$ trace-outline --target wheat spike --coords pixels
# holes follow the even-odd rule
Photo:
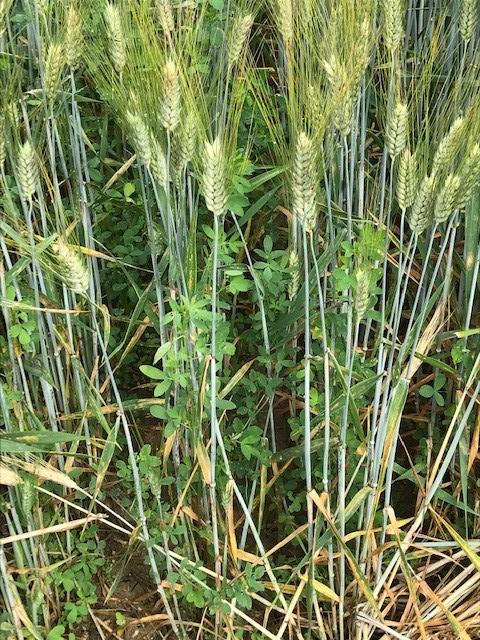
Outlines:
[[[13,129],[20,129],[20,117],[17,103],[13,101],[6,104],[5,111],[5,119],[9,126]]]
[[[120,75],[122,72],[126,62],[126,45],[119,10],[117,6],[107,3],[104,14],[110,46],[110,54],[114,68]]]
[[[57,94],[60,85],[62,72],[64,63],[64,57],[65,53],[62,44],[59,42],[52,42],[48,48],[45,63],[45,77],[44,81],[45,85],[45,90],[48,100],[53,101]]]
[[[17,170],[20,189],[25,200],[30,202],[37,189],[38,183],[38,170],[34,150],[30,142],[28,140],[22,145],[20,147],[17,158]]]
[[[35,3],[40,14],[45,15],[47,14],[49,6],[49,0],[35,0]]]
[[[224,152],[219,137],[216,137],[212,143],[206,141],[204,146],[203,163],[202,183],[205,201],[208,209],[216,216],[220,216],[225,213],[227,200],[226,179],[225,163]]]
[[[151,140],[151,171],[156,181],[166,190],[167,185],[167,165],[164,152],[160,144],[157,139],[153,138]]]
[[[175,29],[175,24],[173,12],[171,2],[171,0],[156,0],[156,6],[157,12],[161,26],[165,34],[169,35],[173,33]]]
[[[478,22],[478,0],[462,0],[460,9],[459,24],[459,31],[466,44],[471,40]]]
[[[10,467],[9,467],[2,463],[0,463],[0,485],[9,486],[16,486],[22,483],[22,479],[20,475]]]
[[[397,177],[396,193],[398,202],[401,208],[405,210],[413,204],[417,187],[417,170],[416,157],[410,153],[409,149],[406,148],[400,158]]]
[[[38,462],[31,463],[29,462],[19,463],[23,469],[38,478],[44,481],[50,481],[70,489],[77,490],[80,488],[77,483],[66,474],[49,465]]]
[[[78,251],[74,249],[63,241],[60,238],[53,246],[56,256],[56,260],[58,267],[57,273],[68,288],[74,292],[80,294],[85,294],[88,289],[89,280],[88,271]]]
[[[73,69],[77,67],[82,54],[84,41],[83,40],[83,29],[81,17],[75,7],[72,5],[68,8],[66,20],[65,41],[64,47],[66,64]]]
[[[465,122],[463,118],[460,117],[455,120],[447,133],[440,142],[434,157],[432,167],[432,174],[438,175],[449,170],[452,161],[458,149]]]
[[[431,223],[432,206],[435,192],[435,176],[426,176],[423,180],[414,201],[411,213],[409,220],[409,224],[414,234],[419,236]]]
[[[288,285],[288,295],[290,302],[294,299],[298,292],[300,284],[300,274],[299,259],[298,252],[292,249],[289,253],[289,266],[291,270],[290,281]]]
[[[278,27],[283,40],[283,43],[286,50],[290,50],[293,43],[293,17],[292,0],[277,0],[278,22]]]
[[[25,514],[30,514],[32,510],[35,503],[35,490],[36,486],[34,478],[30,476],[25,478],[22,488],[22,509]]]
[[[456,175],[450,173],[447,177],[444,184],[437,197],[434,210],[434,218],[436,223],[439,224],[446,221],[455,208],[455,203],[460,185],[460,178]]]
[[[5,162],[6,158],[6,146],[5,141],[6,135],[5,116],[2,114],[0,114],[0,171],[1,171]]]
[[[188,164],[193,159],[195,151],[197,137],[196,132],[196,126],[194,118],[189,114],[181,125],[178,135],[175,137],[172,154],[173,158],[172,159],[174,167],[176,182],[179,183],[182,173]]]
[[[386,46],[391,53],[396,50],[400,44],[404,35],[404,10],[402,0],[383,0],[382,5],[383,5],[384,25],[385,26],[384,37]]]
[[[178,126],[180,119],[180,89],[177,69],[173,60],[168,59],[164,67],[164,75],[163,102],[161,112],[161,122],[163,126],[167,131],[171,132]]]
[[[356,269],[355,275],[356,281],[356,285],[354,303],[354,308],[358,323],[364,316],[368,309],[368,304],[370,296],[370,275],[369,269],[363,266],[361,266]]]
[[[292,182],[293,206],[293,213],[305,227],[307,231],[311,232],[315,228],[317,213],[316,209],[317,185],[317,180],[316,161],[313,143],[312,139],[303,131],[298,136],[295,149]]]
[[[147,128],[142,119],[138,114],[127,111],[126,116],[126,120],[131,137],[133,146],[134,146],[139,164],[142,165],[149,166],[151,158],[150,136]]]
[[[228,50],[228,67],[233,68],[239,59],[253,24],[253,14],[247,14],[245,15],[237,15],[232,25]]]
[[[8,13],[13,2],[13,0],[0,0],[0,37],[1,39],[6,31],[7,25],[7,19]]]
[[[405,147],[407,134],[408,116],[408,110],[405,104],[399,102],[394,109],[390,109],[387,117],[386,136],[386,145],[391,158],[398,156]]]
[[[456,207],[462,209],[466,207],[472,196],[475,188],[478,184],[480,180],[480,144],[475,144],[468,155],[462,168],[459,175],[460,181],[460,185],[458,190]]]

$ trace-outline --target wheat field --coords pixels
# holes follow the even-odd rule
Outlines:
[[[162,638],[234,640],[439,640],[480,638],[480,3],[475,0],[0,0],[0,318],[0,639],[48,640]]]

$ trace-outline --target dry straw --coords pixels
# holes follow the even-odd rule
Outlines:
[[[56,260],[58,267],[58,274],[67,287],[74,292],[80,294],[84,294],[87,292],[89,280],[88,271],[78,251],[67,244],[63,240],[59,239],[53,246],[56,256]]]
[[[398,169],[396,190],[398,202],[401,208],[404,210],[411,206],[414,202],[417,186],[417,174],[416,157],[406,148],[400,157]]]
[[[0,485],[9,486],[16,486],[22,483],[22,479],[18,473],[11,468],[0,462]]]
[[[119,10],[117,6],[107,3],[104,14],[110,46],[109,50],[111,59],[114,67],[117,72],[121,74],[124,68],[126,61],[126,45]]]
[[[163,77],[164,82],[163,91],[163,101],[161,109],[161,122],[163,126],[168,132],[172,132],[177,126],[180,120],[180,89],[177,69],[173,60],[170,59],[165,63]]]
[[[226,174],[224,153],[220,139],[217,136],[212,143],[206,141],[204,146],[202,182],[203,191],[207,207],[214,215],[219,216],[223,215],[226,210],[227,197],[226,182]]]
[[[304,226],[309,233],[314,229],[316,221],[316,196],[317,180],[316,161],[313,143],[312,139],[303,131],[298,136],[295,148],[292,181],[293,207],[293,213]]]
[[[37,189],[38,183],[38,169],[33,148],[30,142],[27,141],[22,145],[20,147],[17,158],[17,170],[20,189],[23,196],[26,201],[31,201]]]

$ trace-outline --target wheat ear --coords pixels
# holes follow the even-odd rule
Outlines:
[[[317,173],[316,168],[316,161],[313,143],[312,139],[303,131],[298,136],[295,148],[292,181],[293,207],[293,213],[304,226],[310,232],[314,229],[317,215],[316,206]]]
[[[178,126],[180,119],[180,88],[177,69],[174,61],[170,59],[165,63],[164,72],[163,101],[161,111],[161,122],[163,126],[167,131],[171,132]]]
[[[34,150],[30,142],[28,140],[20,147],[17,158],[17,170],[20,189],[25,200],[30,202],[38,187],[38,169]]]
[[[89,280],[88,271],[78,251],[74,249],[60,238],[53,246],[53,250],[55,251],[58,268],[57,272],[61,279],[69,289],[78,294],[83,294],[87,293]]]
[[[202,186],[207,208],[216,216],[220,216],[225,213],[227,200],[225,163],[224,153],[220,139],[217,136],[212,143],[206,141],[204,146],[203,161]]]
[[[417,186],[417,165],[415,155],[410,153],[409,149],[406,148],[400,157],[398,169],[396,191],[398,202],[401,208],[405,210],[413,204],[415,197]]]
[[[84,41],[83,36],[83,27],[81,17],[73,4],[68,9],[66,18],[65,37],[64,49],[65,53],[65,58],[67,65],[74,69],[77,67],[82,54]]]
[[[110,3],[107,3],[104,13],[105,20],[110,47],[110,54],[113,65],[117,73],[121,74],[126,63],[126,44],[119,11],[118,7]]]
[[[139,164],[149,166],[151,161],[151,157],[150,136],[147,128],[143,120],[140,115],[127,111],[126,115],[126,119],[133,145],[134,146]]]
[[[431,224],[432,211],[432,207],[434,199],[435,189],[435,176],[426,176],[423,180],[414,201],[411,213],[409,220],[409,224],[414,234],[418,236]]]

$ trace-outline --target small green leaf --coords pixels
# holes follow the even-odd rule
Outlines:
[[[224,0],[209,0],[209,4],[215,9],[219,11],[223,10],[224,6]]]
[[[124,186],[123,190],[125,198],[128,199],[135,191],[135,185],[130,182],[126,182]]]
[[[156,380],[160,380],[164,378],[164,374],[163,371],[157,368],[150,365],[141,365],[140,367],[140,371],[145,375],[150,378]]]
[[[419,392],[420,395],[425,398],[431,398],[434,394],[435,392],[432,386],[431,386],[427,384],[420,387]]]
[[[171,348],[172,345],[170,341],[168,341],[158,348],[155,354],[153,362],[155,364],[165,356]]]

